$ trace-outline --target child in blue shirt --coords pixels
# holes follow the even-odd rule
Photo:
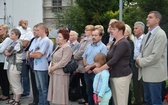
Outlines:
[[[93,93],[96,93],[98,96],[98,101],[99,105],[108,105],[109,103],[109,101],[112,95],[112,93],[108,83],[109,83],[109,77],[110,75],[108,70],[104,70],[95,75],[93,85]],[[107,61],[105,54],[101,53],[98,53],[94,58],[95,65],[96,67],[100,67],[106,63]]]

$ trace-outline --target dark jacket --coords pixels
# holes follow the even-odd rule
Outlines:
[[[110,73],[110,77],[120,77],[127,76],[132,73],[130,66],[129,68],[129,63],[131,55],[131,48],[130,44],[127,39],[124,38],[120,40],[115,44],[112,44],[108,53],[107,54],[107,58],[108,60],[107,65],[111,68]]]
[[[127,38],[127,39],[129,42],[131,46],[131,56],[129,61],[129,65],[132,70],[133,70],[134,58],[133,60],[134,54],[134,44],[132,40],[128,37]]]

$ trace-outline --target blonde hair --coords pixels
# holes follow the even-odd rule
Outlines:
[[[95,63],[99,63],[100,65],[101,66],[102,66],[107,63],[107,59],[105,54],[103,53],[99,53],[95,55],[94,60]]]
[[[101,25],[95,25],[95,30],[98,29],[103,36],[104,34],[104,27]]]
[[[85,30],[89,30],[93,31],[94,30],[94,26],[92,25],[86,25],[85,28]]]
[[[125,24],[125,32],[128,32],[128,36],[130,39],[131,40],[134,42],[134,37],[132,33],[132,30],[128,24]]]
[[[0,27],[2,27],[5,31],[6,29],[6,35],[8,32],[9,26],[7,24],[4,24],[0,25]]]

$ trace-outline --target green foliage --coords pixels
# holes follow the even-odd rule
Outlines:
[[[86,21],[84,14],[83,8],[82,10],[79,6],[72,6],[70,7],[69,8],[65,10],[60,13],[57,13],[56,16],[58,18],[59,22],[61,25],[58,27],[63,27],[65,26],[71,28],[71,29],[76,31],[80,33],[84,33],[84,29]]]
[[[157,10],[162,13],[162,11],[164,11],[166,9],[167,5],[166,5],[168,2],[168,0],[137,0],[139,7],[143,10],[147,12],[148,12],[152,11]]]
[[[123,16],[123,20],[126,24],[130,25],[130,28],[131,26],[133,30],[134,23],[137,21],[140,21],[144,23],[145,25],[146,21],[146,15],[148,15],[144,12],[142,12],[141,8],[140,8],[136,6],[132,6],[134,7],[125,8],[124,11]]]
[[[116,12],[110,11],[105,12],[102,16],[101,14],[100,18],[101,22],[100,20],[101,24],[102,26],[103,24],[105,31],[107,30],[110,19],[118,19],[119,11],[114,11]]]
[[[91,24],[96,25],[94,24],[99,24],[101,23],[100,18],[101,14],[102,15],[107,11],[111,10],[111,5],[113,4],[113,0],[76,0],[76,3],[84,10],[84,14],[87,22],[86,24]]]
[[[168,30],[167,29],[168,25],[167,21],[168,21],[167,15],[168,16],[167,8],[168,4],[168,0],[137,0],[138,5],[142,10],[142,12],[144,12],[148,14],[150,11],[159,11],[162,15],[162,20],[160,25],[168,35]]]
[[[108,26],[109,20],[113,18],[118,19],[119,15],[119,0],[76,0],[76,5],[70,7],[66,10],[61,13],[56,14],[56,16],[58,19],[61,26],[68,26],[72,29],[76,31],[80,34],[84,32],[84,27],[89,24],[91,24],[95,25],[100,24],[104,26],[105,30],[106,30]],[[126,24],[130,25],[133,29],[133,26],[136,21],[140,21],[144,22],[145,25],[146,23],[146,18],[149,12],[154,10],[159,11],[162,15],[163,19],[161,23],[161,27],[168,33],[168,30],[166,30],[168,26],[168,17],[167,19],[168,14],[167,10],[168,0],[123,0],[123,20]]]
[[[61,27],[64,26],[68,26],[72,29],[76,31],[80,34],[84,32],[84,27],[89,24],[96,25],[100,24],[104,26],[106,31],[106,28],[107,30],[109,20],[112,18],[118,18],[118,16],[119,12],[117,8],[117,12],[114,12],[111,10],[112,6],[116,5],[114,1],[119,1],[117,0],[76,0],[76,3],[77,5],[72,6],[65,10],[60,13],[57,13],[56,16],[58,19]],[[118,7],[118,6],[119,5],[115,6]],[[116,9],[114,8],[113,8],[114,10]]]

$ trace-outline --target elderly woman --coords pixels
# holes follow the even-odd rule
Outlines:
[[[69,40],[69,31],[65,29],[60,29],[58,32],[58,41],[57,39],[58,45],[56,49],[55,49],[51,55],[51,62],[49,67],[48,70],[50,77],[49,87],[48,94],[48,101],[49,101],[54,104],[59,105],[69,105],[68,91],[69,87],[69,73],[64,73],[63,71],[63,67],[65,67],[71,59],[72,54],[72,50],[70,46],[67,41]]]
[[[17,29],[13,29],[11,32],[10,38],[12,39],[12,43],[9,46],[5,51],[4,53],[7,57],[8,67],[8,77],[10,85],[11,85],[12,91],[14,95],[13,94],[13,99],[9,100],[8,103],[14,105],[20,105],[19,100],[20,102],[21,93],[22,95],[23,91],[21,84],[21,75],[20,77],[22,66],[21,67],[22,63],[22,50],[21,43],[19,39],[19,38],[21,35],[20,31]]]
[[[131,47],[127,39],[125,37],[124,39],[125,26],[124,22],[118,21],[117,21],[112,24],[111,23],[111,28],[110,32],[111,32],[113,36],[116,40],[110,47],[109,52],[108,50],[107,57],[108,61],[106,64],[99,68],[95,68],[94,71],[96,73],[97,73],[105,69],[109,69],[110,73],[110,84],[112,88],[113,98],[115,105],[127,105],[128,101],[128,97],[130,81],[131,81],[132,73],[131,69],[129,66],[129,62],[131,54]]]
[[[88,103],[88,97],[86,93],[86,84],[84,78],[85,69],[84,71],[83,59],[82,56],[85,50],[87,45],[91,43],[92,43],[92,38],[91,34],[94,29],[94,26],[92,25],[86,25],[85,28],[85,37],[81,40],[78,48],[74,53],[73,56],[74,54],[74,60],[75,58],[78,62],[78,67],[76,71],[76,72],[78,75],[82,85],[82,99],[79,100],[78,104],[83,104]]]
[[[11,43],[11,39],[9,38],[8,31],[8,25],[6,24],[2,24],[4,25],[0,25],[0,84],[2,92],[2,96],[0,96],[0,101],[3,101],[9,99],[9,82],[7,76],[7,71],[5,70],[4,69],[5,55],[3,54],[8,45]]]

